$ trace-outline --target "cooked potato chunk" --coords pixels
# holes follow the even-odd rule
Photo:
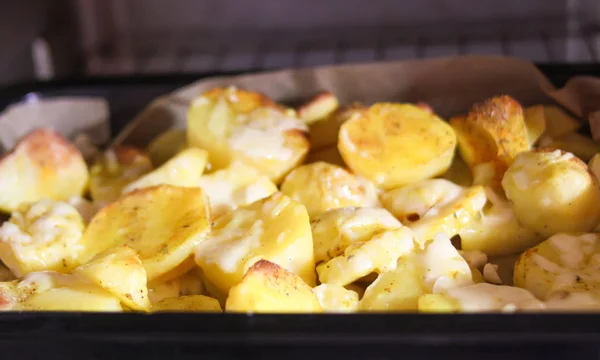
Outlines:
[[[316,295],[321,306],[325,312],[353,312],[358,308],[359,296],[355,291],[349,290],[339,285],[327,284],[321,284],[313,289],[313,291]]]
[[[159,135],[148,144],[148,152],[153,165],[157,167],[162,165],[177,154],[182,151],[187,147],[187,133],[185,129],[172,129],[164,132]]]
[[[99,157],[91,168],[90,173],[90,193],[93,200],[98,203],[109,203],[119,198],[124,187],[138,178],[152,170],[152,165],[147,155],[140,150],[136,148],[128,146],[120,146],[107,150]]]
[[[226,304],[226,311],[231,312],[281,313],[319,312],[322,310],[317,297],[309,286],[298,276],[286,270],[274,263],[264,260],[260,260],[251,266],[239,283],[231,288]]]
[[[339,107],[339,102],[336,96],[330,92],[323,92],[318,94],[297,109],[298,115],[307,125],[327,118]]]
[[[556,150],[539,149],[535,151],[521,153],[507,171],[502,182],[507,198],[512,202],[517,218],[522,225],[544,236],[562,232],[582,232],[591,231],[600,222],[600,190],[596,179],[590,172],[586,164],[571,154]]]
[[[311,221],[312,234],[314,246],[315,260],[318,263],[323,261],[327,261],[333,258],[344,254],[345,249],[353,243],[360,243],[370,240],[376,233],[402,227],[402,224],[386,210],[381,208],[369,208],[348,207],[327,211]]]
[[[307,138],[307,127],[293,112],[282,108],[271,100],[260,94],[230,87],[225,89],[221,88],[214,89],[202,95],[193,102],[188,114],[188,142],[190,146],[195,146],[208,150],[210,162],[217,169],[226,168],[233,160],[239,160],[253,167],[277,183],[294,167],[303,161],[309,149],[309,142]]]
[[[456,144],[456,136],[448,124],[433,114],[417,106],[406,104],[379,103],[370,107],[366,112],[352,117],[341,126],[338,141],[338,147],[343,158],[352,171],[373,181],[377,186],[387,189],[394,188],[440,175],[450,167]]]
[[[600,152],[600,144],[597,143],[589,137],[578,133],[570,133],[557,138],[550,138],[545,136],[540,140],[539,145],[543,147],[559,149],[573,154],[584,161],[588,161],[596,154]]]
[[[19,141],[14,150],[0,158],[0,211],[9,212],[16,210],[23,204],[35,202],[43,199],[66,200],[73,196],[81,196],[88,184],[88,172],[86,163],[78,149],[53,130],[41,129],[32,132]]]
[[[204,241],[210,229],[208,203],[204,193],[200,188],[177,187],[168,185],[161,185],[131,192],[102,209],[92,220],[84,233],[83,240],[84,249],[90,257],[118,245],[128,245],[137,251],[146,270],[148,282],[176,268],[190,256],[194,248]]]
[[[13,212],[9,221],[4,223],[0,228],[0,259],[17,277],[21,277],[29,273],[44,270],[54,270],[64,272],[68,272],[82,263],[85,250],[82,244],[82,234],[84,230],[83,220],[77,210],[67,203],[48,200],[42,200],[36,203],[22,206],[21,210]]]
[[[515,264],[513,281],[515,285],[529,290],[537,297],[545,301],[548,308],[558,310],[571,310],[600,309],[600,274],[599,270],[600,260],[600,234],[594,233],[576,235],[562,234],[555,235],[538,245],[528,250],[521,255]]]
[[[540,310],[544,308],[544,304],[535,298],[531,293],[524,289],[503,285],[496,285],[485,283],[481,283],[468,286],[452,288],[440,294],[427,294],[418,299],[418,310],[424,312],[479,312],[500,311],[507,312]]]
[[[256,201],[267,197],[278,191],[277,186],[270,181],[268,177],[262,175],[255,169],[240,162],[234,162],[227,168],[202,176],[198,184],[205,192],[209,198],[212,214],[215,219],[228,212],[240,206],[247,205]]]
[[[205,150],[194,148],[189,148],[184,150],[158,168],[126,186],[123,190],[123,193],[127,193],[137,189],[150,187],[163,184],[186,187],[197,187],[204,170],[207,163],[208,155]]]
[[[148,295],[151,302],[154,305],[160,301],[167,298],[177,298],[190,295],[200,295],[204,294],[205,288],[202,280],[195,270],[195,268],[173,279],[162,282],[156,282],[148,283]]]
[[[337,147],[339,130],[343,123],[356,114],[362,114],[366,112],[368,108],[362,104],[354,103],[355,104],[341,106],[329,116],[326,119],[310,124],[309,131],[309,135],[311,143],[311,151],[315,151],[332,147]]]
[[[288,174],[281,185],[281,192],[301,203],[305,206],[311,219],[328,210],[350,206],[367,207],[378,206],[377,188],[369,181],[353,175],[340,167],[322,162],[318,162],[298,167]]]
[[[575,132],[581,127],[582,123],[568,114],[556,105],[544,105],[545,129],[544,135],[553,138],[557,138],[563,135]]]
[[[321,283],[328,284],[334,284],[344,286],[374,272],[379,273],[396,269],[398,258],[414,251],[415,245],[412,232],[406,227],[396,229],[387,230],[376,234],[366,241],[362,242],[355,242],[347,246],[343,254],[332,259],[317,266],[317,272]]]
[[[544,106],[540,105],[536,105],[524,109],[524,118],[527,134],[528,143],[530,148],[535,144],[545,131],[546,127],[546,119],[545,115]]]
[[[600,182],[600,154],[596,154],[590,161],[589,164],[589,168],[592,173],[593,173],[597,180],[598,181]]]
[[[249,205],[240,207],[214,221],[211,237],[197,247],[195,251],[196,262],[202,269],[206,277],[222,292],[226,294],[232,286],[238,283],[253,264],[262,259],[273,262],[298,275],[312,287],[315,283],[313,244],[310,229],[310,224],[305,207],[279,192]]]
[[[165,298],[152,307],[152,312],[165,312],[169,311],[184,312],[222,312],[222,310],[218,300],[204,295],[191,295],[187,296]]]
[[[77,268],[75,273],[80,274],[99,286],[103,288],[116,297],[125,305],[132,310],[147,311],[150,309],[150,302],[148,297],[147,280],[146,272],[139,257],[134,249],[126,245],[122,245],[114,248],[100,254],[90,262]]]

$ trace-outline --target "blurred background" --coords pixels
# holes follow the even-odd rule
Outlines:
[[[421,0],[417,1],[367,0],[328,1],[320,0],[256,0],[250,1],[202,0],[22,0],[0,2],[0,84],[68,77],[149,74],[208,73],[309,66],[329,64],[432,57],[465,54],[495,54],[519,57],[541,63],[594,63],[600,59],[600,0]]]

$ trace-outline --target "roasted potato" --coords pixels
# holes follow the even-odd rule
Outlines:
[[[3,223],[0,229],[0,260],[18,277],[22,277],[28,273],[45,270],[54,270],[64,272],[70,271],[85,261],[85,249],[82,242],[82,234],[84,230],[84,223],[78,211],[68,203],[49,200],[42,200],[32,204],[23,205],[19,211],[13,212],[9,221]]]
[[[15,211],[23,204],[35,202],[44,199],[62,201],[74,196],[81,196],[86,188],[88,181],[88,172],[86,163],[78,149],[56,132],[48,129],[40,129],[30,133],[19,141],[13,151],[0,158],[0,211],[7,212]]]
[[[156,168],[162,165],[177,154],[184,150],[187,146],[187,133],[185,129],[171,129],[173,130],[168,130],[160,134],[150,142],[147,149],[152,163]]]
[[[239,160],[256,169],[277,183],[294,167],[303,161],[309,149],[309,142],[307,138],[307,127],[295,114],[293,110],[285,109],[263,95],[256,93],[230,87],[213,89],[194,100],[188,114],[188,144],[208,150],[210,162],[217,170],[228,166],[235,160]]]
[[[210,230],[210,214],[208,202],[204,193],[200,188],[178,187],[167,185],[160,185],[131,192],[102,209],[92,220],[84,233],[83,246],[87,255],[91,258],[101,252],[119,245],[128,245],[137,251],[147,274],[148,282],[176,268],[190,256],[194,248],[205,240]]]
[[[203,281],[194,269],[193,269],[185,273],[170,280],[159,282],[154,281],[148,284],[148,295],[151,303],[154,305],[160,301],[167,298],[177,298],[190,295],[203,295],[205,292]]]
[[[450,167],[456,144],[456,136],[448,124],[433,114],[417,106],[409,104],[379,103],[372,106],[365,112],[353,116],[341,126],[338,139],[338,147],[345,162],[352,171],[371,180],[379,187],[389,189],[420,181],[443,174]]]
[[[546,118],[544,109],[544,105],[536,105],[524,109],[524,118],[527,135],[528,144],[531,149],[540,138],[546,129]]]
[[[304,205],[311,219],[326,211],[349,206],[366,207],[374,207],[379,205],[376,187],[369,181],[351,174],[340,167],[323,162],[318,162],[313,164],[303,165],[293,170],[286,176],[281,186],[281,192]]]
[[[322,311],[320,303],[310,287],[298,276],[288,271],[276,264],[265,260],[259,260],[250,267],[239,283],[231,288],[225,308],[227,312],[274,313],[289,313],[318,312]]]
[[[595,155],[600,152],[600,144],[597,143],[589,137],[578,133],[570,133],[557,138],[542,137],[539,143],[542,147],[559,149],[573,154],[584,161],[589,161]]]
[[[222,312],[221,306],[216,299],[202,295],[189,295],[179,297],[165,298],[152,307],[152,312],[173,312],[171,311],[180,312]]]
[[[600,190],[596,179],[589,170],[586,164],[571,154],[559,150],[541,149],[534,151],[521,153],[507,171],[502,182],[507,198],[512,202],[517,219],[524,226],[546,237],[561,232],[582,232],[591,231],[600,221]]]
[[[564,135],[575,132],[581,128],[582,123],[567,113],[557,106],[553,105],[544,105],[545,128],[544,135],[545,135],[551,138],[558,138]]]
[[[203,175],[198,183],[205,192],[209,198],[212,214],[215,219],[228,212],[240,206],[247,205],[256,201],[267,197],[278,191],[277,186],[265,176],[260,174],[257,170],[240,162],[235,162],[226,168],[209,174]]]
[[[250,267],[261,259],[270,261],[298,275],[311,286],[315,286],[314,259],[313,246],[308,215],[304,206],[278,192],[269,197],[239,208],[222,216],[214,221],[210,238],[195,248],[195,260],[206,276],[221,292],[226,294],[230,288],[239,282]]]
[[[123,188],[123,193],[127,193],[137,189],[145,188],[163,184],[186,187],[197,187],[207,163],[208,155],[205,150],[194,148],[188,148],[179,153],[161,166],[153,171],[140,177],[140,178]]]
[[[313,289],[313,291],[317,297],[322,309],[326,312],[353,312],[358,308],[359,296],[357,292],[345,288],[339,285],[327,284],[321,284]]]
[[[357,207],[348,207],[331,210],[323,213],[311,221],[312,234],[314,246],[315,261],[318,263],[323,261],[327,261],[333,258],[344,254],[345,249],[353,243],[359,243],[368,241],[377,233],[384,231],[402,227],[402,224],[386,210],[381,208]]]
[[[321,92],[299,107],[297,109],[298,116],[307,124],[309,124],[326,119],[335,111],[339,108],[339,102],[336,96],[330,92]]]

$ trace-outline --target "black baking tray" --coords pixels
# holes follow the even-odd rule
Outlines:
[[[393,359],[397,358],[416,359],[434,358],[455,359],[481,358],[490,359],[530,359],[600,357],[600,315],[586,314],[509,314],[452,315],[398,314],[304,315],[186,314],[153,314],[13,313],[0,313],[0,358],[86,359],[129,358],[163,359],[167,357],[203,359],[346,359]],[[154,98],[204,77],[224,74],[220,73],[80,79],[70,79],[41,83],[20,84],[0,89],[0,109],[31,96],[45,97],[62,96],[101,96],[109,102],[112,130],[115,134],[140,110]],[[582,75],[600,76],[600,65],[537,64],[541,71],[557,86],[562,86],[570,77]]]

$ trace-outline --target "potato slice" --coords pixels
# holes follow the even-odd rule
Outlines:
[[[211,237],[197,247],[195,251],[196,262],[202,269],[205,275],[222,293],[227,294],[230,288],[239,282],[247,271],[253,264],[262,259],[273,262],[298,275],[312,287],[315,283],[313,244],[310,229],[310,224],[305,207],[279,192],[271,196],[246,206],[242,206],[214,221]]]
[[[414,251],[415,245],[412,232],[406,227],[385,231],[375,234],[370,240],[363,242],[357,242],[353,243],[346,248],[343,255],[338,256],[317,266],[317,272],[321,283],[328,284],[334,284],[344,286],[374,272],[379,273],[392,270],[396,268],[398,258]]]
[[[507,198],[512,202],[517,218],[522,225],[546,237],[561,232],[585,232],[593,230],[600,221],[600,191],[597,180],[590,172],[586,164],[571,154],[559,150],[541,149],[536,151],[521,153],[507,171],[502,182]]]
[[[338,147],[343,158],[352,171],[371,180],[379,187],[390,189],[437,176],[445,172],[451,164],[456,144],[456,136],[448,124],[434,114],[410,104],[379,103],[370,107],[367,112],[352,117],[341,126],[339,134]]]
[[[145,188],[163,184],[186,187],[197,187],[201,177],[207,164],[208,154],[205,150],[194,148],[189,148],[184,150],[158,168],[126,186],[123,190],[123,193],[127,193],[137,189]]]
[[[288,271],[276,264],[265,260],[260,260],[252,265],[239,283],[231,288],[225,307],[227,312],[285,313],[321,312],[322,310],[317,297],[309,286],[298,276]]]
[[[232,210],[240,206],[247,205],[256,201],[267,197],[278,191],[277,186],[265,176],[260,174],[257,170],[240,162],[234,162],[227,168],[202,176],[198,184],[205,192],[209,198],[212,214],[215,219]]]
[[[151,161],[147,155],[139,149],[129,146],[119,146],[112,149],[106,150],[95,162],[90,171],[90,194],[95,203],[108,203],[118,199],[121,195],[123,188],[143,175],[151,171],[152,167]]]
[[[582,123],[564,111],[560,107],[553,105],[544,105],[544,114],[546,122],[545,126],[546,128],[544,135],[553,138],[557,138],[563,135],[575,132],[581,128]]]
[[[545,137],[540,141],[540,145],[544,147],[559,149],[573,154],[582,160],[588,162],[596,154],[600,152],[600,144],[597,143],[588,136],[576,133],[570,133],[561,136],[561,137],[553,139]]]
[[[324,212],[333,209],[350,206],[365,207],[374,207],[379,205],[376,187],[369,181],[353,175],[340,167],[322,162],[299,166],[288,174],[281,185],[281,192],[304,205],[308,212],[310,218],[314,218]]]
[[[85,261],[85,249],[82,243],[82,234],[84,230],[84,223],[78,211],[67,203],[48,200],[42,200],[33,204],[25,205],[18,211],[13,212],[9,221],[4,223],[0,228],[0,260],[18,277],[22,277],[28,273],[45,270],[54,270],[64,272],[68,272]]]
[[[116,297],[125,305],[132,310],[147,311],[150,309],[150,302],[148,296],[147,281],[146,272],[139,257],[134,249],[126,245],[122,245],[114,248],[100,254],[90,262],[77,268],[76,273],[83,275],[97,285],[103,288]]]
[[[311,146],[311,151],[315,151],[332,147],[337,147],[339,130],[343,123],[345,122],[356,114],[364,114],[368,108],[360,103],[352,103],[354,104],[341,106],[328,117],[320,121],[310,124],[309,131]]]
[[[48,129],[40,129],[32,132],[20,140],[13,151],[0,158],[0,211],[9,212],[16,210],[23,204],[35,202],[43,199],[66,200],[73,196],[82,196],[88,182],[88,172],[86,163],[78,149],[56,132]]]
[[[317,297],[321,306],[325,312],[337,312],[335,313],[353,312],[358,308],[359,296],[355,291],[349,290],[339,285],[327,284],[321,284],[313,289],[313,291]]]
[[[590,161],[588,165],[588,166],[590,170],[594,175],[599,183],[600,183],[600,154],[596,154]]]
[[[544,106],[540,105],[524,108],[524,118],[527,134],[528,143],[530,148],[534,145],[546,130],[546,118],[544,108]]]
[[[185,129],[171,129],[160,134],[149,143],[148,148],[148,152],[153,165],[157,167],[162,165],[177,154],[182,151],[187,147],[187,133]]]
[[[193,269],[173,279],[162,282],[158,282],[154,281],[148,284],[148,295],[151,303],[154,305],[160,301],[167,298],[177,298],[190,295],[202,295],[205,291],[203,281],[194,269]]]
[[[326,119],[335,111],[339,108],[339,102],[337,98],[333,93],[327,91],[318,94],[302,105],[297,110],[298,116],[307,124],[309,124]]]
[[[118,245],[128,245],[137,251],[146,270],[148,282],[176,268],[190,256],[194,248],[204,241],[210,229],[208,203],[204,193],[200,188],[177,187],[169,185],[161,185],[134,191],[103,208],[91,221],[83,236],[83,245],[90,258],[99,253]]]
[[[387,230],[401,228],[402,224],[386,210],[381,208],[370,208],[346,207],[325,212],[311,221],[312,234],[313,238],[315,259],[317,263],[330,260],[335,257],[342,255],[347,247],[353,243],[358,243],[368,241],[377,233]]]
[[[286,110],[261,94],[229,87],[229,88],[216,88],[202,95],[193,102],[188,114],[188,142],[190,146],[195,146],[208,150],[211,164],[217,169],[225,168],[235,160],[239,160],[256,169],[277,183],[294,167],[303,161],[309,149],[309,142],[307,138],[307,127],[292,111]]]
[[[204,295],[191,295],[187,296],[165,298],[152,307],[152,312],[170,312],[174,311],[179,312],[222,312],[222,310],[218,300]]]

